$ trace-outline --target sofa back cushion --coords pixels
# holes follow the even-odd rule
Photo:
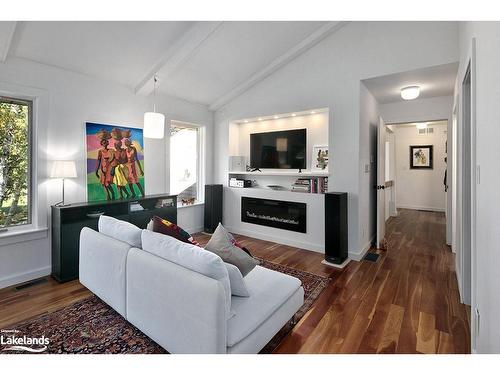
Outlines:
[[[115,239],[126,243],[134,247],[141,248],[141,229],[134,225],[128,222],[116,219],[116,218],[103,215],[99,217],[98,228],[99,232]]]
[[[182,242],[170,236],[157,233],[147,230],[142,230],[142,249],[161,258],[221,282],[224,288],[226,295],[226,317],[230,318],[231,296],[231,290],[228,272],[224,263],[220,257],[213,253],[206,251],[198,246]]]

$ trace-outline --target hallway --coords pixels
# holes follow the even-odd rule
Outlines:
[[[340,274],[332,273],[334,281],[319,298],[314,309],[299,324],[275,352],[282,353],[298,352],[305,353],[470,353],[469,315],[466,306],[460,303],[458,288],[454,267],[454,256],[445,242],[445,218],[443,213],[401,209],[397,218],[391,218],[387,225],[388,251],[380,251],[380,257],[376,264],[367,261],[353,262]]]

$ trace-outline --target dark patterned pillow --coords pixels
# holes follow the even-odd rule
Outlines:
[[[171,236],[183,242],[199,246],[198,242],[187,232],[180,227],[176,225],[165,219],[163,219],[155,215],[152,220],[153,224],[152,231],[158,233]]]

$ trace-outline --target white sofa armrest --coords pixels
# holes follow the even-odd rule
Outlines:
[[[127,320],[153,339],[170,353],[226,353],[226,341],[227,323],[225,317],[225,291],[221,282],[185,268],[139,249],[132,248],[129,252],[127,260],[127,284],[126,288]]]
[[[119,313],[126,318],[125,288],[126,284],[125,280],[126,276],[126,261],[128,252],[131,246],[123,242],[119,241],[88,228],[84,227],[80,234],[79,265],[79,281],[85,286]]]

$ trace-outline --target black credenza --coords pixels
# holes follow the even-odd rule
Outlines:
[[[151,195],[143,198],[106,202],[78,203],[65,206],[52,206],[52,275],[58,282],[65,282],[78,278],[79,264],[79,240],[81,228],[88,227],[97,230],[98,218],[102,214],[129,222],[141,228],[145,228],[150,220],[155,215],[166,219],[177,224],[177,197],[173,195]],[[144,208],[140,211],[132,211],[130,207],[134,207],[136,202]]]

